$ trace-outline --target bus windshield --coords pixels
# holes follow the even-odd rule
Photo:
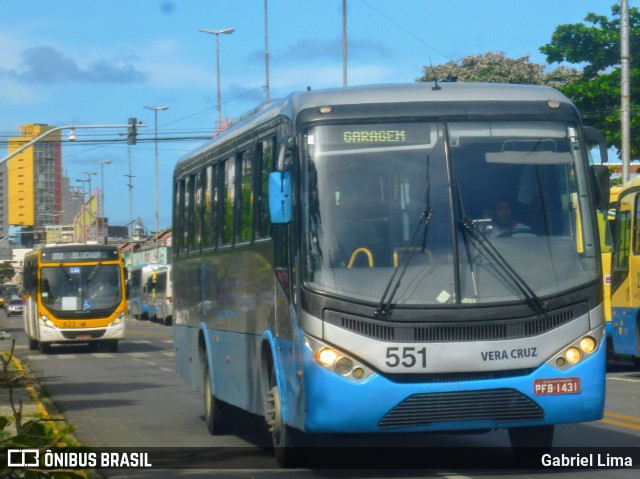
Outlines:
[[[97,263],[90,265],[54,265],[42,267],[41,272],[41,296],[43,304],[51,311],[89,311],[113,309],[120,304],[122,288],[119,265]]]
[[[588,179],[581,159],[583,154],[574,125],[557,122],[511,122],[402,123],[331,125],[314,126],[305,131],[303,179],[303,268],[306,287],[323,292],[365,301],[379,301],[396,269],[403,268],[403,277],[392,302],[397,305],[455,305],[523,301],[523,290],[540,297],[559,293],[596,279],[598,261],[595,254],[592,219],[586,202]],[[430,215],[429,221],[423,221],[426,210]]]

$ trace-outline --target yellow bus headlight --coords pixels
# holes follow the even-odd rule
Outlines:
[[[118,314],[118,315],[110,325],[111,326],[116,326],[120,324],[125,321],[125,316],[123,312],[122,312]]]
[[[45,314],[41,314],[40,317],[40,319],[44,326],[48,327],[49,328],[57,328],[57,327]]]

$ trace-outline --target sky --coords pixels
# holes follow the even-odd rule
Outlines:
[[[159,228],[171,226],[171,178],[176,161],[210,137],[217,124],[216,37],[198,30],[236,28],[232,34],[219,36],[221,109],[224,120],[237,117],[262,103],[266,98],[265,37],[265,0],[21,0],[0,0],[0,153],[6,154],[5,139],[17,136],[20,124],[42,123],[54,126],[77,125],[124,125],[131,116],[148,126],[139,130],[138,143],[130,147],[130,159],[124,133],[126,129],[77,129],[75,142],[63,142],[63,171],[72,181],[88,178],[83,171],[94,171],[92,189],[104,182],[105,212],[111,225],[127,225],[130,221],[129,163],[132,171],[133,220],[140,218],[149,231],[155,230],[156,194],[155,113],[143,106],[168,106],[169,110],[157,112]],[[531,62],[547,63],[539,48],[549,42],[557,25],[582,22],[588,11],[611,17],[611,0],[347,0],[347,85],[414,82],[428,63],[435,66],[467,56],[500,51],[515,59],[529,54]],[[270,97],[274,99],[295,91],[343,86],[342,0],[267,0]],[[102,179],[100,161],[110,160]],[[640,0],[629,0],[630,7],[640,7]]]

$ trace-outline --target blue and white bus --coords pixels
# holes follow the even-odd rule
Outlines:
[[[596,208],[607,210],[595,201],[594,188],[608,180],[606,166],[588,166],[586,143],[597,137],[597,131],[582,126],[577,110],[565,96],[547,87],[461,83],[426,84],[420,83],[299,92],[263,105],[183,159],[175,166],[173,231],[174,337],[177,370],[193,390],[203,391],[206,422],[211,434],[223,433],[236,407],[264,417],[272,433],[274,450],[280,465],[289,464],[306,433],[378,433],[508,429],[512,446],[531,445],[550,449],[556,424],[598,420],[603,416],[605,384],[605,331]],[[510,229],[500,234],[507,213]]]
[[[129,267],[129,277],[127,281],[128,311],[130,317],[141,320],[148,320],[148,306],[147,281],[150,276],[164,265],[158,264],[142,263]]]

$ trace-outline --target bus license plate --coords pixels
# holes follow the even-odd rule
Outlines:
[[[534,380],[534,395],[549,395],[572,394],[580,393],[581,390],[579,377],[570,377],[566,378],[540,379]]]
[[[92,339],[92,336],[90,335],[77,335],[75,339],[78,341],[87,341]]]

